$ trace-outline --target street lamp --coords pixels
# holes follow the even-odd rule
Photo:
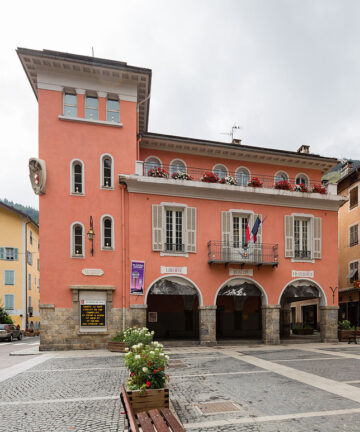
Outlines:
[[[90,227],[87,233],[88,239],[92,242],[91,251],[92,256],[94,251],[93,246],[93,242],[95,235],[93,228],[93,219],[91,215],[90,217]]]

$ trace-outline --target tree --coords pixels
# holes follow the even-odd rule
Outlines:
[[[0,324],[13,324],[13,322],[12,320],[5,310],[0,305]]]

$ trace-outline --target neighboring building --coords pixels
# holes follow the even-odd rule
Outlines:
[[[12,207],[0,202],[0,303],[5,309],[16,325],[20,325],[22,329],[26,329],[26,318],[28,323],[29,328],[39,329],[40,321],[40,314],[39,310],[40,300],[39,243],[39,227],[28,215]]]
[[[350,321],[352,325],[360,325],[360,289],[359,280],[360,254],[359,235],[360,215],[359,198],[360,176],[360,168],[359,164],[354,164],[350,161],[344,163],[341,173],[341,177],[338,183],[338,194],[346,198],[347,202],[339,208],[339,301],[340,309],[339,320],[345,319]]]
[[[319,299],[321,337],[323,341],[337,341],[338,298],[333,298],[330,286],[336,286],[338,278],[337,229],[337,211],[344,199],[337,196],[335,185],[321,190],[321,175],[337,164],[337,159],[310,154],[307,145],[295,152],[248,146],[235,139],[231,144],[148,132],[151,70],[131,66],[121,62],[50,51],[38,51],[20,48],[18,54],[39,104],[39,159],[30,159],[31,180],[34,190],[40,194],[40,206],[42,278],[41,309],[42,334],[40,346],[42,350],[76,348],[104,347],[107,340],[116,330],[133,325],[150,326],[159,338],[197,339],[205,345],[224,338],[262,338],[265,343],[280,343],[280,335],[289,336],[291,317],[290,304],[296,301]],[[261,220],[256,241],[246,242],[246,230],[257,225]],[[285,190],[289,184],[299,190]]]

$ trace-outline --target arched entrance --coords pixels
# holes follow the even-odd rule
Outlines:
[[[261,305],[267,303],[265,291],[252,280],[244,278],[232,278],[226,282],[218,291],[216,299],[216,332],[217,340],[226,339],[261,339],[262,335],[262,314]]]
[[[280,312],[280,338],[289,338],[292,336],[296,337],[309,338],[312,342],[316,336],[320,337],[320,306],[326,306],[326,297],[322,289],[317,283],[312,280],[306,279],[298,279],[290,282],[285,286],[280,296],[279,303],[281,307]]]
[[[201,295],[195,284],[187,278],[179,276],[165,276],[153,282],[147,294],[147,327],[155,332],[155,338],[166,340],[176,339],[199,340],[199,307],[202,303]]]

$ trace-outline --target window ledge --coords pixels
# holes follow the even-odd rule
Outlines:
[[[100,330],[94,329],[94,331],[84,330],[85,331],[79,330],[78,332],[78,336],[89,335],[93,335],[91,336],[98,335],[109,335],[109,332],[106,330],[102,331]]]
[[[315,263],[315,260],[313,259],[311,260],[297,259],[292,258],[291,261],[293,263]]]
[[[101,186],[100,189],[103,190],[114,190],[114,187],[109,187]]]
[[[164,256],[179,257],[183,257],[188,258],[188,253],[178,253],[164,252],[160,252],[160,256]]]
[[[73,256],[72,254],[71,258],[76,259],[85,259],[85,256]]]
[[[110,247],[102,247],[101,250],[104,251],[114,251],[114,248]]]
[[[82,193],[71,192],[70,195],[73,196],[86,196],[84,195],[86,194]]]
[[[60,120],[76,122],[83,123],[91,124],[108,126],[117,127],[122,127],[123,125],[122,123],[118,123],[105,121],[97,120],[92,120],[83,118],[73,117],[69,117],[61,115],[57,116]]]

